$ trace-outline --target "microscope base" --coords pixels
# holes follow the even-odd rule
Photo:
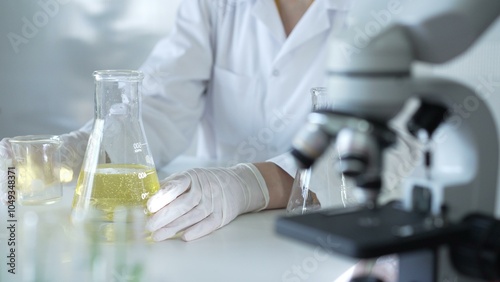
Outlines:
[[[355,258],[372,258],[390,254],[407,252],[416,250],[433,248],[446,243],[451,243],[454,238],[458,238],[468,230],[463,225],[450,225],[438,228],[428,216],[403,210],[395,204],[390,204],[374,209],[363,208],[345,209],[335,209],[295,216],[278,218],[276,229],[278,233],[290,237],[321,247],[327,251],[331,251]]]

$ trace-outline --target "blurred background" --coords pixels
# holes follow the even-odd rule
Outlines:
[[[92,71],[99,69],[136,69],[140,66],[159,39],[168,34],[172,26],[178,5],[181,0],[37,0],[3,0],[0,12],[0,98],[0,138],[29,134],[59,134],[77,129],[93,116],[93,82]],[[479,92],[489,103],[500,123],[500,87],[500,20],[483,36],[479,42],[464,55],[445,65],[438,67],[419,65],[419,70],[426,73],[433,73],[460,80]]]
[[[140,66],[159,39],[170,32],[180,0],[3,0],[0,11],[0,138],[31,134],[62,134],[79,128],[93,116],[93,82],[92,71],[99,69],[136,69]],[[500,19],[467,53],[442,66],[418,65],[417,70],[423,73],[440,75],[461,81],[477,91],[489,104],[494,114],[500,129],[500,100]]]
[[[160,38],[168,34],[173,23],[179,0],[150,0],[146,1],[134,0],[4,0],[1,5],[0,14],[0,138],[31,134],[61,134],[77,129],[93,117],[94,95],[92,71],[100,69],[137,69],[142,63]]]

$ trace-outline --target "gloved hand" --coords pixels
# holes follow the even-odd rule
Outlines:
[[[199,168],[172,175],[161,182],[161,189],[148,200],[147,207],[150,212],[154,213],[148,221],[146,228],[152,232],[152,240],[159,241],[171,238],[179,232],[184,231],[181,237],[185,242],[202,237],[227,224],[239,215],[244,213],[263,210],[269,203],[269,194],[267,186],[261,174],[253,164],[239,164],[229,168]]]
[[[61,180],[63,182],[69,182],[78,175],[83,159],[88,141],[89,135],[88,133],[81,131],[74,131],[70,133],[61,135],[59,137],[62,142],[60,149],[61,155],[61,163],[62,167]],[[9,142],[9,138],[5,138],[0,141],[0,196],[1,202],[5,204],[7,201],[7,173],[8,167],[13,166],[12,153],[11,146]]]

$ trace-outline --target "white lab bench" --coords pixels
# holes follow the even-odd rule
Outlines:
[[[146,273],[147,281],[170,281],[174,282],[207,281],[312,281],[319,282],[324,281],[333,282],[356,262],[344,257],[322,251],[320,248],[303,244],[275,233],[275,222],[278,217],[284,215],[284,210],[274,210],[242,215],[226,226],[204,237],[187,243],[179,239],[172,239],[160,242],[151,242],[146,244],[147,254],[143,256]],[[59,202],[51,205],[32,207],[16,207],[17,225],[22,228],[25,214],[30,210],[52,215],[57,218],[66,218],[70,215],[72,195],[74,188],[74,183],[65,186],[63,199]],[[2,225],[0,232],[1,268],[0,281],[20,281],[22,274],[18,273],[14,275],[7,273],[5,258],[6,260],[8,230],[3,226],[7,224],[5,207],[1,215]],[[160,176],[189,167],[192,162],[183,160],[159,172]],[[72,268],[76,262],[70,253],[64,257],[62,262],[54,261],[53,264],[60,264],[62,268]],[[23,234],[23,229],[19,228],[16,235],[16,244],[21,245],[27,234]],[[48,252],[47,259],[55,259],[54,255]],[[30,256],[24,253],[18,253],[17,256]],[[65,240],[64,236],[57,234],[60,240]],[[27,258],[17,257],[21,262]],[[74,277],[73,281],[79,281],[78,277]]]

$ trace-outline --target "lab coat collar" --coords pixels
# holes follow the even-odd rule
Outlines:
[[[349,7],[353,0],[316,0],[311,6],[301,20],[294,29],[287,39],[284,30],[276,5],[274,0],[255,0],[253,4],[252,11],[253,15],[261,21],[266,26],[273,36],[278,42],[284,44],[276,59],[277,61],[286,54],[319,34],[329,31],[332,25],[330,16],[335,11],[346,11]],[[312,11],[319,9],[321,12]]]
[[[348,3],[353,2],[350,0],[316,0],[311,6],[294,29],[283,47],[277,59],[278,61],[287,54],[308,41],[321,34],[327,33],[331,32],[337,12],[342,12],[348,10]]]
[[[252,14],[265,25],[270,32],[273,36],[279,43],[283,43],[286,39],[285,33],[280,18],[279,13],[275,4],[274,0],[254,0],[252,10]]]

